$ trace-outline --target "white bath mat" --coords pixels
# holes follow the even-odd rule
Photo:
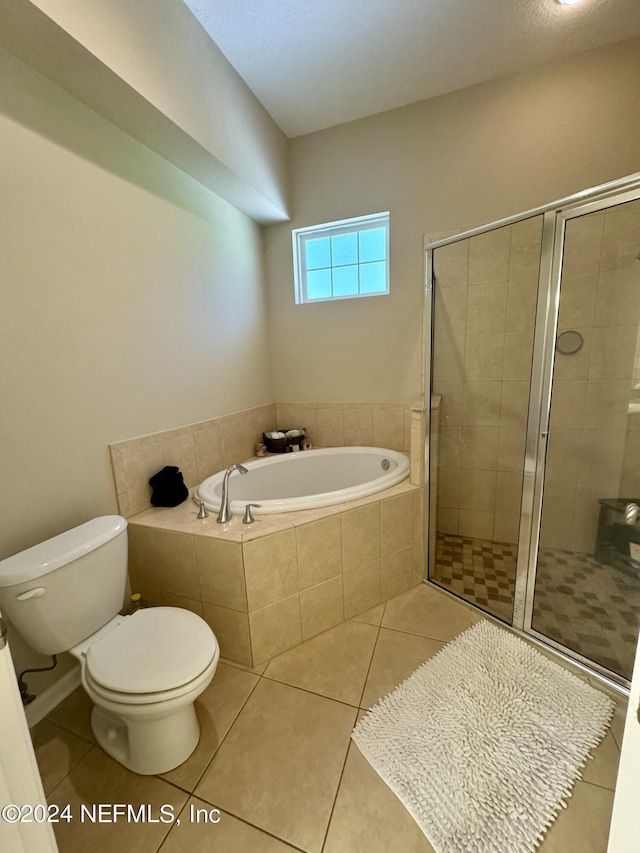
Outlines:
[[[438,853],[528,853],[535,849],[565,801],[589,754],[605,734],[614,709],[613,701],[553,662],[514,635],[483,620],[453,640],[364,716],[351,735],[365,757],[408,809]]]

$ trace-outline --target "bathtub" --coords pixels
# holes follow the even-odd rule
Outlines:
[[[230,508],[233,515],[243,514],[246,503],[258,503],[262,506],[253,510],[256,515],[280,512],[288,512],[337,504],[368,496],[389,488],[406,478],[409,472],[409,460],[404,454],[391,450],[372,447],[336,447],[290,453],[258,459],[243,463],[250,473],[244,475],[234,472],[229,479]],[[225,472],[221,471],[203,481],[196,489],[194,499],[205,502],[206,508],[217,513],[221,505],[222,480]]]

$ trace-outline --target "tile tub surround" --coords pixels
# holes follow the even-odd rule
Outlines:
[[[109,448],[120,515],[128,518],[148,508],[151,492],[148,479],[167,464],[181,468],[187,488],[193,488],[209,476],[254,456],[256,444],[262,441],[262,433],[278,427],[305,427],[311,444],[318,447],[343,446],[376,446],[411,453],[411,482],[419,486],[424,480],[424,406],[419,404],[397,403],[372,404],[360,403],[273,403],[228,415],[111,444]]]
[[[272,403],[189,425],[111,444],[109,447],[119,510],[120,514],[127,518],[150,507],[151,490],[148,484],[149,478],[166,465],[174,465],[181,469],[187,487],[191,489],[207,477],[236,463],[254,456],[256,443],[262,440],[262,432],[273,428],[276,416],[276,405]]]
[[[248,527],[236,516],[226,525],[217,524],[215,514],[204,520],[197,519],[197,506],[190,500],[174,508],[151,508],[129,520],[129,567],[132,589],[141,592],[150,604],[180,606],[193,610],[208,622],[218,637],[223,657],[252,667],[421,583],[424,573],[424,489],[405,481],[383,492],[360,500],[324,508],[259,517]]]

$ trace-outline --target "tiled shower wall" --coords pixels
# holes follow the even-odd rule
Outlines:
[[[533,341],[542,221],[539,217],[439,248],[434,251],[435,301],[433,332],[433,393],[441,396],[438,480],[438,528],[440,532],[506,542],[517,542]]]
[[[584,341],[582,348],[573,355],[556,354],[552,394],[550,433],[544,494],[541,544],[546,547],[589,553],[594,551],[600,499],[622,497],[639,498],[640,491],[640,394],[636,387],[640,381],[639,320],[640,316],[640,203],[636,201],[567,222],[559,317],[559,333],[568,329],[578,330]]]

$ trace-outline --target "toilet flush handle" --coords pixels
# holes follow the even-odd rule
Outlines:
[[[46,592],[45,588],[41,587],[36,587],[38,588],[33,588],[19,595],[16,600],[21,601],[44,596]]]

